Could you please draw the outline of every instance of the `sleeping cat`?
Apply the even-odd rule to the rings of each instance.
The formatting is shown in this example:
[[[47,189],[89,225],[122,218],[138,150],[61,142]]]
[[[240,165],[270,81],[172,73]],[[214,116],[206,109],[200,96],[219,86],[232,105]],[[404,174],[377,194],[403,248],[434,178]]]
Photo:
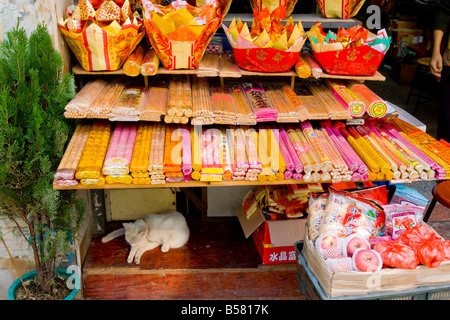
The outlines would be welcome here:
[[[126,262],[130,263],[134,262],[140,264],[140,259],[144,252],[149,251],[161,245],[161,252],[166,252],[172,248],[178,248],[186,244],[189,238],[189,230],[185,218],[180,212],[174,211],[170,211],[157,214],[151,214],[142,219],[129,223],[123,223],[123,228],[114,231],[102,238],[102,242],[107,242],[117,237],[124,235],[126,240],[132,246]]]

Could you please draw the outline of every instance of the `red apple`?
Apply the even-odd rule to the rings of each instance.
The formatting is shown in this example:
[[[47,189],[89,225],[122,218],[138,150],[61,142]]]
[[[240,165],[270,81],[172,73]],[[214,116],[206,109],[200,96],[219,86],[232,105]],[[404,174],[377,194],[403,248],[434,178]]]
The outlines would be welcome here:
[[[347,257],[352,257],[352,256],[356,250],[362,248],[366,249],[370,249],[370,245],[368,241],[357,234],[350,234],[344,241],[343,245],[343,249],[344,255],[349,256]]]
[[[355,251],[352,257],[352,261],[353,267],[356,271],[366,272],[370,272],[377,271],[381,270],[382,264],[382,260],[380,254],[374,250],[366,249],[361,248]]]
[[[326,234],[326,235],[319,237],[316,241],[316,251],[320,254],[326,259],[328,258],[332,258],[338,256],[342,254],[341,242],[340,238],[333,234]]]

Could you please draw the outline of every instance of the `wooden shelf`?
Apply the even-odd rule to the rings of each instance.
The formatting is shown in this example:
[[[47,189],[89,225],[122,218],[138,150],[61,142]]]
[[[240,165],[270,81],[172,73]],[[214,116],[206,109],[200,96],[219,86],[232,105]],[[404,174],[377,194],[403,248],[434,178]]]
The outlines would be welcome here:
[[[80,184],[76,186],[66,187],[61,187],[54,184],[53,186],[54,190],[78,190],[101,189],[135,189],[158,188],[175,188],[198,187],[203,187],[246,186],[276,185],[298,184],[319,183],[330,183],[333,181],[324,181],[306,182],[302,180],[288,179],[283,180],[267,181],[255,181],[229,180],[205,182],[201,181],[181,182],[177,182],[161,184],[106,184],[99,186],[84,186]],[[391,180],[392,183],[408,183],[420,181],[434,181],[437,179],[418,179],[414,180],[406,179],[401,180]]]
[[[385,77],[377,71],[374,76],[357,76],[335,75],[329,74],[324,72],[320,78],[346,79],[350,79],[362,81],[384,81]],[[72,73],[76,75],[125,75],[122,69],[114,71],[86,71],[78,64],[72,68]],[[241,69],[241,76],[254,76],[277,77],[290,77],[297,78],[297,74],[293,71],[285,72],[274,73],[254,72]],[[145,78],[149,78],[154,77],[158,75],[197,75],[197,69],[190,69],[168,70],[164,68],[164,66],[160,65],[157,75],[153,76],[145,76]],[[231,77],[232,79],[236,79],[235,77]],[[222,78],[227,78],[225,77],[219,77]]]

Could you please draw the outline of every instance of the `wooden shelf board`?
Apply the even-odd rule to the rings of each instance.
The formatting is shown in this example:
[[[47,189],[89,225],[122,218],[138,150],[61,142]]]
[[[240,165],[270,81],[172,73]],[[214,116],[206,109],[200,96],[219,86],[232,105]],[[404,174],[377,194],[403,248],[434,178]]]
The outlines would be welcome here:
[[[384,81],[385,77],[377,71],[374,76],[366,76],[336,75],[328,74],[324,72],[321,78],[348,79],[358,80],[363,81]],[[122,69],[114,71],[86,71],[78,64],[72,68],[72,72],[76,75],[125,75]],[[297,78],[296,72],[292,71],[287,72],[268,73],[262,72],[254,72],[240,69],[242,76],[256,76],[277,77],[293,77]],[[167,75],[196,75],[198,70],[194,69],[190,69],[168,70],[161,65],[158,71],[158,74]],[[227,77],[220,77],[223,78],[229,78]],[[237,78],[231,77],[229,77],[235,79]]]

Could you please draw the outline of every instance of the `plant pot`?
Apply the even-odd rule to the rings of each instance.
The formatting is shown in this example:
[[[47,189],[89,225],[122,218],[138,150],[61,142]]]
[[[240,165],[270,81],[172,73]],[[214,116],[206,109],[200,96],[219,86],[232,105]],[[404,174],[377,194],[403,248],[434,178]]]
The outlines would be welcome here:
[[[80,279],[76,272],[74,273],[69,272],[67,269],[59,268],[60,269],[55,269],[55,273],[57,271],[59,275],[65,279],[71,277],[76,281],[74,282],[80,284]],[[17,278],[10,286],[8,292],[8,300],[15,300],[15,293],[22,285],[21,279]],[[37,270],[32,271],[27,273],[22,276],[22,279],[24,282],[35,278],[37,274]],[[62,300],[73,300],[79,290],[76,285],[69,295]]]

